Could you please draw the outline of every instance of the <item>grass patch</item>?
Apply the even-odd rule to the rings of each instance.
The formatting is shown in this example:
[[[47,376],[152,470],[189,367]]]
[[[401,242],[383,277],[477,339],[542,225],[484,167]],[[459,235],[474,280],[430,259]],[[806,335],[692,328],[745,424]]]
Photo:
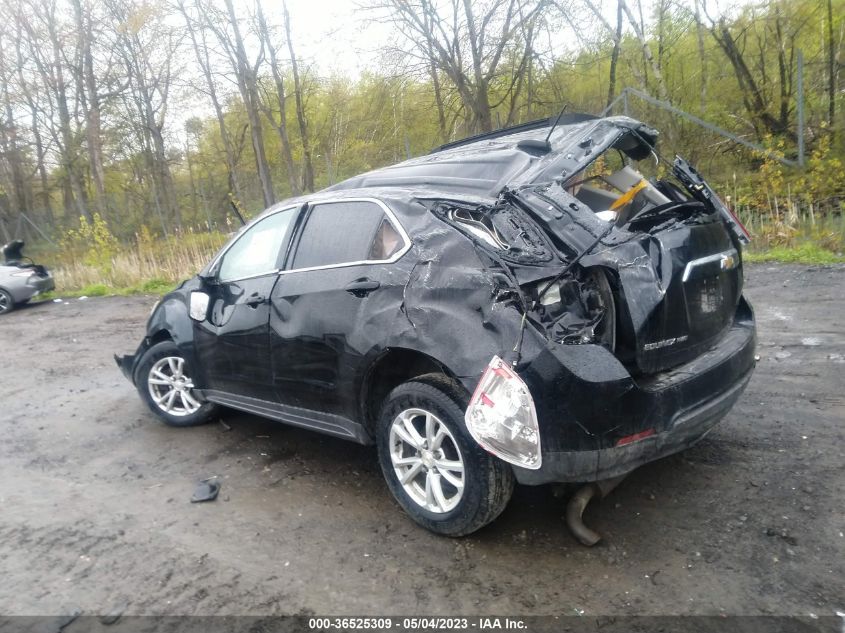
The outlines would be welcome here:
[[[793,246],[776,246],[760,252],[750,251],[743,254],[743,258],[746,262],[755,263],[777,262],[786,263],[823,265],[828,264],[845,263],[845,256],[833,252],[811,242],[806,242]]]
[[[46,301],[61,298],[93,297],[110,296],[153,295],[162,296],[174,290],[178,284],[160,279],[153,279],[130,286],[120,287],[112,287],[105,284],[93,284],[75,289],[60,289],[39,295],[38,301]]]
[[[114,293],[120,295],[150,294],[162,296],[170,292],[176,288],[178,284],[162,279],[155,278],[136,284],[120,288],[114,289]]]

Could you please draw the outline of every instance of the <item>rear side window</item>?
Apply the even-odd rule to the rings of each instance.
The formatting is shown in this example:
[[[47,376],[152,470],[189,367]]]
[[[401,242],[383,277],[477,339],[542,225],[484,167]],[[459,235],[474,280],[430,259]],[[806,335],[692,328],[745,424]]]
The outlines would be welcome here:
[[[385,215],[372,243],[368,259],[376,261],[387,260],[399,251],[404,244],[403,238]]]
[[[299,241],[291,268],[299,269],[387,259],[403,247],[403,239],[395,227],[391,224],[382,208],[374,202],[359,201],[318,204],[311,210]]]

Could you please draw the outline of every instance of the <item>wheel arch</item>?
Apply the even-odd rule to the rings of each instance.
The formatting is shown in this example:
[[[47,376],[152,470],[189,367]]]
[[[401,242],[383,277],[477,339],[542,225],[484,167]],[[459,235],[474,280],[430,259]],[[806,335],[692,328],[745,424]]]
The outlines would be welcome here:
[[[137,373],[139,362],[148,349],[159,343],[166,341],[172,341],[176,345],[191,367],[196,367],[193,340],[193,330],[184,299],[179,294],[177,292],[167,296],[155,308],[147,324],[146,334],[135,354],[132,372],[132,381],[137,384]]]
[[[431,356],[415,349],[398,347],[390,347],[377,356],[370,364],[363,378],[360,390],[360,418],[368,433],[373,434],[382,404],[387,396],[394,388],[407,381],[428,374],[437,373],[445,375],[459,383],[461,382],[454,373],[446,364]]]

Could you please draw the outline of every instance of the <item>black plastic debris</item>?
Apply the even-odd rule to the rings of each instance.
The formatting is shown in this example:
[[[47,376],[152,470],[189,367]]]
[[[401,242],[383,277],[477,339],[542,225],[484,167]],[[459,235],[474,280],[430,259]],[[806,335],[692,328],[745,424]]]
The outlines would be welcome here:
[[[114,606],[107,612],[101,615],[99,618],[100,623],[107,626],[114,624],[120,619],[128,607],[128,603],[119,603]]]
[[[198,483],[191,499],[191,503],[196,503],[201,502],[212,501],[217,498],[220,488],[220,483],[214,480],[203,480]]]

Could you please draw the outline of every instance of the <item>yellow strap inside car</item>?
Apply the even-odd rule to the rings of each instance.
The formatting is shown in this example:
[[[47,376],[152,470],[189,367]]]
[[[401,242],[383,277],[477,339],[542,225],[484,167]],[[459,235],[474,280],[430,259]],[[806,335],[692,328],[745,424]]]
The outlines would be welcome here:
[[[640,191],[650,185],[646,179],[641,180],[627,192],[622,195],[611,205],[610,210],[615,210],[629,203],[636,195]]]

